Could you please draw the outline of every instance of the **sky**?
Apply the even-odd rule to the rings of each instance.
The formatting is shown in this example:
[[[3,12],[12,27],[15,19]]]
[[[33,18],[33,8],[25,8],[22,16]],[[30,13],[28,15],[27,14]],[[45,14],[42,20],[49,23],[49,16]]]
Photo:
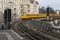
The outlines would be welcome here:
[[[60,0],[37,0],[39,3],[40,7],[44,7],[42,6],[46,7],[49,6],[56,10],[60,10]]]

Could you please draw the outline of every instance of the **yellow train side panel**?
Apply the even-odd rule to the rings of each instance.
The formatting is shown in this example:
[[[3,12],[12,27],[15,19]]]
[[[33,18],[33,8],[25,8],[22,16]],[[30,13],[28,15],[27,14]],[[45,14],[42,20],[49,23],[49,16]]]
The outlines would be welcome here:
[[[42,14],[43,13],[38,14],[26,14],[20,17],[23,19],[28,19],[31,18],[29,19],[34,18],[46,18],[47,14],[45,13]],[[49,17],[60,17],[60,14],[49,14]]]
[[[46,14],[27,14],[20,17],[23,19],[34,18],[45,18],[46,16]]]
[[[49,14],[50,17],[60,17],[60,14]]]

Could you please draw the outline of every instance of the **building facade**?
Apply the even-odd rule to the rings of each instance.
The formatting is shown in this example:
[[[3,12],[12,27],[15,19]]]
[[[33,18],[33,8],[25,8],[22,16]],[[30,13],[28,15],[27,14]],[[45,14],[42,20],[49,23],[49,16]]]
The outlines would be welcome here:
[[[4,14],[4,10],[8,8],[12,9],[12,15],[13,19],[14,17],[18,18],[22,15],[27,14],[34,14],[32,13],[37,14],[39,13],[39,5],[37,1],[33,0],[0,0],[0,15],[1,13]]]
[[[21,5],[23,6],[22,9],[23,7],[23,11],[22,15],[27,14],[38,14],[39,12],[39,3],[37,1],[33,0],[29,0],[28,2],[27,0],[25,4],[25,2]],[[22,12],[22,11],[21,10],[21,12]]]

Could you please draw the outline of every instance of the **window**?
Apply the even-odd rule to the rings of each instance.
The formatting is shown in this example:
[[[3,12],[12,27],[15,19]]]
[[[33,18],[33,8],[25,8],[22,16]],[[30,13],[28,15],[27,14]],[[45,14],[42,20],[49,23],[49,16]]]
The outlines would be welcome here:
[[[30,12],[30,10],[27,11]]]

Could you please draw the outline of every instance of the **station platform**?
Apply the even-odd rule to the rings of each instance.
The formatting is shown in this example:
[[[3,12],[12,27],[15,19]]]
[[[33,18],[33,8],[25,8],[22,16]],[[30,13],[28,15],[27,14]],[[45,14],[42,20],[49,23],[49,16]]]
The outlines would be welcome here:
[[[10,30],[0,30],[0,40],[24,40],[23,37],[22,37],[15,32],[16,31]]]

